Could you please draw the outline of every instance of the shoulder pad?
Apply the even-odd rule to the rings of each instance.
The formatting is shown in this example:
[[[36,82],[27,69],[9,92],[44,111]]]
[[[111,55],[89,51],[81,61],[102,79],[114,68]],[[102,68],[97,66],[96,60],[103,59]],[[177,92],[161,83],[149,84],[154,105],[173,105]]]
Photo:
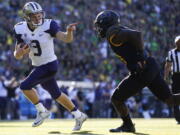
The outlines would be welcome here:
[[[21,21],[23,22],[20,22],[14,25],[14,29],[16,33],[19,33],[20,31],[20,34],[22,30],[23,32],[25,25],[24,26],[25,22],[26,21]]]
[[[14,25],[15,27],[19,25],[23,25],[24,23],[24,21],[20,21],[22,22],[18,22],[18,23]]]

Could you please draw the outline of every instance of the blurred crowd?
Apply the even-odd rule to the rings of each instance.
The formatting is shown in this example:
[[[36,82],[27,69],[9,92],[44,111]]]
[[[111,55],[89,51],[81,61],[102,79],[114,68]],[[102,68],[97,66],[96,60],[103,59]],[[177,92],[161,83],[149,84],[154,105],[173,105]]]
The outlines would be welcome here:
[[[116,118],[118,117],[110,101],[111,96],[114,91],[112,85],[105,82],[101,82],[97,87],[91,88],[84,88],[66,87],[62,85],[60,88],[62,92],[66,93],[72,101],[79,109],[87,114],[89,118]],[[0,84],[0,120],[24,120],[28,119],[35,118],[36,114],[36,110],[33,104],[28,101],[24,96],[18,86],[19,84],[17,80],[13,77],[8,80],[4,80],[1,77]],[[126,103],[129,107],[130,113],[133,118],[144,118],[148,119],[154,117],[172,117],[172,113],[171,108],[169,108],[164,104],[152,96],[150,92],[149,94],[146,88],[135,96],[128,99]],[[50,94],[39,85],[36,88],[38,95],[40,95],[40,102],[43,103],[46,108],[52,112],[51,118],[72,118],[72,115],[62,106],[57,103],[51,98]]]
[[[96,81],[101,82],[99,87],[89,90],[73,89],[61,87],[62,89],[68,91],[67,94],[72,95],[70,92],[76,91],[74,102],[77,102],[77,106],[81,106],[81,109],[90,115],[90,117],[116,117],[110,101],[110,97],[115,87],[128,72],[123,64],[114,55],[105,41],[101,40],[96,36],[93,25],[93,21],[98,12],[108,9],[115,10],[120,16],[122,26],[123,25],[142,31],[143,38],[146,51],[151,55],[155,56],[161,66],[164,63],[168,50],[174,47],[174,37],[180,33],[180,5],[179,0],[99,0],[45,0],[47,1],[37,0],[46,12],[46,18],[54,18],[59,24],[62,31],[65,31],[67,24],[75,22],[80,22],[76,32],[74,42],[70,44],[67,44],[59,41],[55,41],[55,48],[59,61],[59,71],[57,75],[57,79],[62,80],[66,80],[90,82]],[[0,102],[0,119],[12,118],[11,117],[8,112],[8,104],[14,104],[16,114],[18,119],[20,117],[21,107],[21,103],[27,102],[18,88],[19,82],[31,71],[31,62],[27,57],[20,61],[15,60],[13,56],[13,52],[15,41],[13,35],[13,27],[17,22],[22,21],[22,6],[30,0],[0,0],[0,59]],[[129,105],[131,112],[134,117],[162,117],[162,111],[165,115],[170,116],[171,112],[165,105],[150,96],[144,99],[143,92],[127,101]],[[54,117],[58,117],[58,110],[64,110],[49,99],[46,104],[55,112],[56,112]],[[8,88],[9,86],[13,86],[13,90]],[[9,103],[11,98],[13,103]],[[95,107],[99,105],[99,109]],[[3,110],[7,111],[6,114]],[[97,103],[96,100],[100,100]]]

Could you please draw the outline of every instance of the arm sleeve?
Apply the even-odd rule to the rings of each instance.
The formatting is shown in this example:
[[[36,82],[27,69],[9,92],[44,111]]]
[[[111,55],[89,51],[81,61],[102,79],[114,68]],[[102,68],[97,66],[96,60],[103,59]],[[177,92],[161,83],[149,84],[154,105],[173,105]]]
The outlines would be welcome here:
[[[52,20],[50,24],[50,29],[45,32],[49,33],[52,37],[55,37],[58,31],[60,31],[60,28],[56,21]]]

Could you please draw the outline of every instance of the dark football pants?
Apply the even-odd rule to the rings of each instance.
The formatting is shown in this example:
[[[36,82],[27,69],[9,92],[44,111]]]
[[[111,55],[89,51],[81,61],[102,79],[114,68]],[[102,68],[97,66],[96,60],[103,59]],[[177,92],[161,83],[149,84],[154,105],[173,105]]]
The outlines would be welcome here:
[[[143,72],[136,74],[132,74],[128,76],[121,82],[120,83],[116,89],[112,97],[122,102],[126,101],[128,98],[134,95],[145,87],[147,86],[153,94],[161,100],[164,101],[172,95],[168,86],[160,74],[158,65],[157,64],[154,59],[155,58],[148,58],[146,62],[147,62],[147,64],[145,69]]]
[[[172,77],[172,93],[175,94],[180,93],[180,73],[174,73]],[[174,115],[177,122],[180,122],[180,106],[175,106],[173,107],[174,111]]]
[[[51,62],[41,66],[35,67],[34,68],[30,74],[27,77],[20,85],[20,89],[23,90],[30,90],[38,84],[41,84],[42,87],[49,92],[52,97],[52,98],[56,99],[57,98],[61,95],[61,92],[59,88],[55,79],[55,76],[58,69],[58,62],[56,61],[52,61],[54,62]]]

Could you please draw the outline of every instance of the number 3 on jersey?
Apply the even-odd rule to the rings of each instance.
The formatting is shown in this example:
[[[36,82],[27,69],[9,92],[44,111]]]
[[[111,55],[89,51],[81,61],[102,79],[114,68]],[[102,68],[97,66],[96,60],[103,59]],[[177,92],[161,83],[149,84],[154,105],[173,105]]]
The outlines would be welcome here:
[[[41,56],[42,52],[40,44],[38,40],[32,40],[31,43],[32,47],[37,49],[37,52],[33,54],[35,55],[33,56]]]

